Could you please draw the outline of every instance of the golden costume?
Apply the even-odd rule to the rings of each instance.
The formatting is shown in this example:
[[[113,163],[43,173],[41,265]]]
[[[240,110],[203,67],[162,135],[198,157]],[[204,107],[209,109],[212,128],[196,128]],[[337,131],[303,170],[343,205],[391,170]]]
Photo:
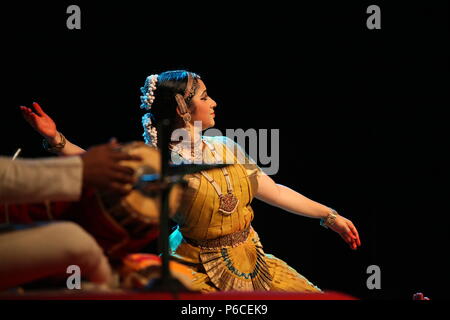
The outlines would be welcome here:
[[[219,210],[220,201],[216,187],[201,173],[192,174],[185,177],[188,183],[181,207],[172,219],[179,225],[170,237],[170,245],[172,258],[192,269],[194,274],[194,288],[203,292],[226,290],[252,291],[261,290],[297,291],[304,292],[320,292],[322,291],[284,262],[271,255],[265,254],[257,233],[251,226],[254,215],[251,203],[258,186],[258,175],[264,174],[254,161],[233,141],[225,137],[209,137],[203,136],[204,147],[199,156],[206,163],[229,162],[236,163],[227,167],[225,173],[220,169],[209,170],[209,175],[217,184],[225,194],[229,188],[226,177],[228,171],[233,193],[238,200],[236,209],[229,215]],[[183,159],[198,160],[189,156],[181,144],[172,149],[172,159],[179,161]]]

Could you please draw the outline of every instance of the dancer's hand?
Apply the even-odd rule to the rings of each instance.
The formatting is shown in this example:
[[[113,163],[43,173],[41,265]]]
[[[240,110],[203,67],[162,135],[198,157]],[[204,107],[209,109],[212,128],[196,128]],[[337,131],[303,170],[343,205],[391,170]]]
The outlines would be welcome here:
[[[55,141],[57,138],[57,130],[56,125],[52,118],[45,113],[42,109],[38,103],[35,102],[32,104],[35,111],[25,106],[20,106],[21,111],[23,116],[28,123],[39,133],[52,144],[56,144],[59,143]]]
[[[351,249],[356,250],[361,244],[358,232],[355,226],[350,220],[343,217],[339,215],[336,216],[335,223],[331,226],[329,228],[338,233],[350,247]]]

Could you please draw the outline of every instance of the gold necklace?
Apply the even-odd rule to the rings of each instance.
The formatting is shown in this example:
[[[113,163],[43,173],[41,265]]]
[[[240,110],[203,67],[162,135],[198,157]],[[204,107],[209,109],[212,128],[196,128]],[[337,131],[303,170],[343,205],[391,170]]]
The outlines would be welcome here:
[[[200,172],[214,188],[220,199],[219,210],[220,213],[226,216],[231,215],[236,209],[240,200],[234,195],[232,185],[229,174],[226,168],[221,168],[225,178],[227,185],[227,193],[223,194],[222,190],[218,184],[207,172],[203,171]],[[208,148],[216,161],[218,162],[217,155],[214,146],[209,146],[211,145],[202,138],[202,141]],[[176,151],[179,155],[183,157],[182,151],[179,147],[172,150]],[[195,158],[191,150],[191,156],[194,161],[194,157]]]
[[[225,177],[227,185],[227,194],[223,194],[221,189],[217,182],[206,172],[204,171],[199,172],[212,184],[218,195],[220,200],[219,208],[219,212],[226,216],[231,215],[236,209],[240,200],[233,194],[233,189],[231,181],[227,169],[224,167],[221,169]],[[214,147],[212,149],[207,142],[203,140],[212,154],[215,160],[218,161]]]
[[[201,170],[201,174],[212,184],[216,191],[219,197],[220,201],[219,208],[219,212],[227,216],[232,214],[236,209],[240,200],[233,194],[233,190],[231,182],[229,176],[228,172],[225,168],[221,168],[226,180],[227,184],[227,194],[223,194],[221,189],[217,182],[207,173]]]

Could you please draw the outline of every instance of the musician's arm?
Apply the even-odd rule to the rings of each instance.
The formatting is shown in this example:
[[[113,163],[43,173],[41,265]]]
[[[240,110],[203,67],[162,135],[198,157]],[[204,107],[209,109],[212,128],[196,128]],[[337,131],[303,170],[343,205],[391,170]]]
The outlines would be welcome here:
[[[5,158],[0,158],[0,203],[6,202],[13,203],[31,203],[49,200],[62,201],[73,201],[79,199],[81,194],[83,167],[83,163],[80,157],[67,157],[65,158],[47,158],[28,160],[20,159],[12,160]]]
[[[0,156],[0,203],[6,202],[15,203],[30,203],[48,200],[61,201],[71,201],[79,199],[82,186],[95,188],[107,192],[122,194],[128,193],[135,181],[133,169],[119,164],[122,161],[142,161],[141,156],[131,155],[117,150],[119,144],[112,139],[109,143],[92,147],[86,152],[79,156],[59,157],[36,159],[20,159],[12,160]]]

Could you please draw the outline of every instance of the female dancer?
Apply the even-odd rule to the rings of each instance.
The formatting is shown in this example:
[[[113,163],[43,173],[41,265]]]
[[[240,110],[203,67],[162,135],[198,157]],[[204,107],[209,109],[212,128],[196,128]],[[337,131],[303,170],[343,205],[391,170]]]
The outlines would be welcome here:
[[[200,132],[214,126],[216,102],[208,96],[205,84],[197,74],[182,70],[177,70],[149,76],[141,90],[143,94],[141,108],[151,111],[143,116],[144,137],[147,144],[158,147],[158,134],[153,121],[160,119],[171,119],[172,130],[177,130],[185,139],[171,143],[172,161],[202,161],[207,163],[228,162],[233,164],[225,168],[212,170],[186,176],[188,184],[180,209],[172,219],[178,224],[178,228],[171,234],[170,241],[172,258],[192,269],[194,276],[193,287],[203,292],[226,290],[252,291],[257,290],[272,290],[312,292],[322,291],[281,260],[271,255],[265,254],[258,235],[251,225],[254,214],[251,204],[253,197],[298,215],[319,219],[322,225],[338,233],[352,250],[356,250],[361,244],[357,230],[351,221],[338,214],[335,210],[312,200],[285,186],[277,184],[257,166],[255,162],[233,141],[225,137],[205,137]],[[62,154],[74,154],[84,150],[68,142],[56,129],[56,124],[35,104],[36,113],[26,107],[21,107],[25,118],[46,140],[52,150]],[[195,126],[198,122],[201,126],[199,131]]]

